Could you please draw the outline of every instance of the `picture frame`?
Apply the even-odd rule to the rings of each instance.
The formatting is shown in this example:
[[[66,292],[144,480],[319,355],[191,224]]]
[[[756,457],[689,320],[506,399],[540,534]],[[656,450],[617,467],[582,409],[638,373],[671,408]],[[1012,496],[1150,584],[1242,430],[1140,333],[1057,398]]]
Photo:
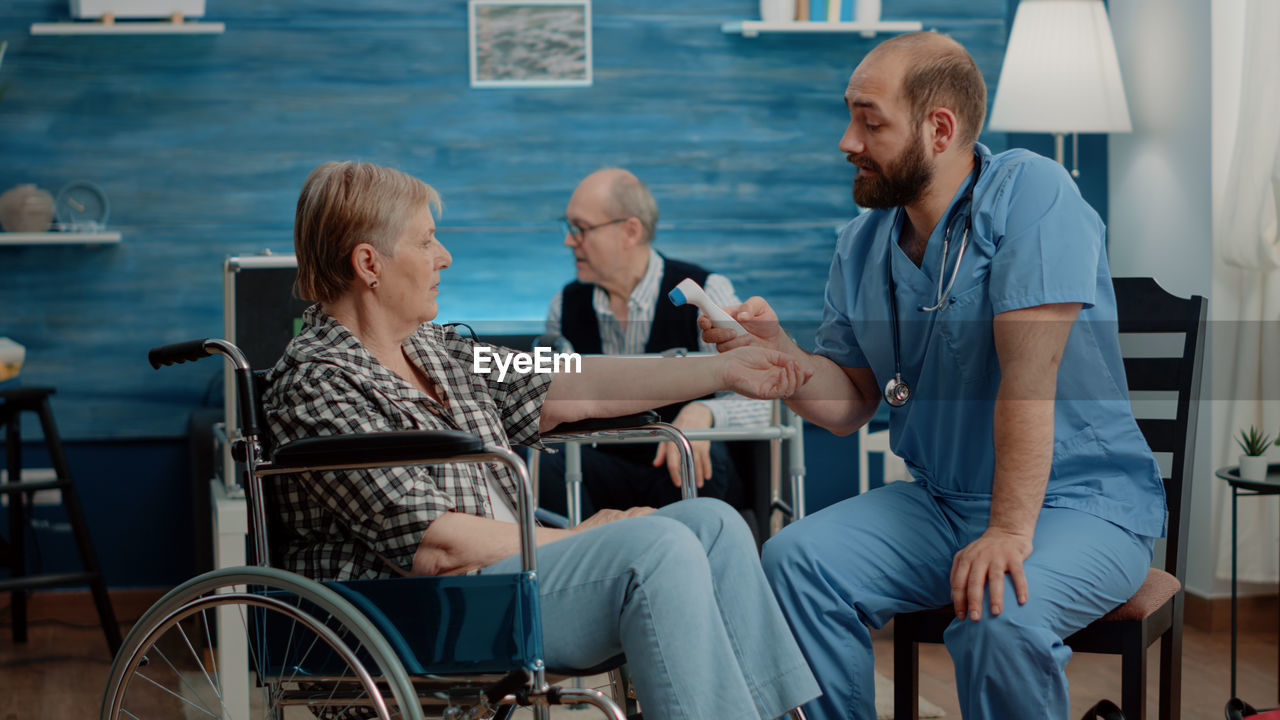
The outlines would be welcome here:
[[[592,86],[591,0],[468,0],[470,85],[477,88],[552,87]]]

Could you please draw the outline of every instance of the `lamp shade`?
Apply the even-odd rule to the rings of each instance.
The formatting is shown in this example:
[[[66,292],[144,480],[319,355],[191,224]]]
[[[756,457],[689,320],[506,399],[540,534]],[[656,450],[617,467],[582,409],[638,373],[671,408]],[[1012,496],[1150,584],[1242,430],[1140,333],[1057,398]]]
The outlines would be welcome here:
[[[1017,9],[989,122],[989,129],[1001,131],[1063,133],[1128,132],[1132,129],[1112,34],[1103,0],[1022,0]]]

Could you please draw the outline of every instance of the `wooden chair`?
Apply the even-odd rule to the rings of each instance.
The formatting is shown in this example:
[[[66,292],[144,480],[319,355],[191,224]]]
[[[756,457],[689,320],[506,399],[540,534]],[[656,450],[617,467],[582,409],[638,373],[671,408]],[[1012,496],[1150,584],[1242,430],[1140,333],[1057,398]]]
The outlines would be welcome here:
[[[1190,486],[1194,471],[1195,439],[1205,338],[1207,300],[1200,296],[1183,299],[1165,292],[1152,278],[1114,278],[1114,284],[1126,376],[1130,392],[1158,392],[1157,402],[1176,392],[1176,415],[1172,418],[1143,418],[1135,406],[1139,427],[1159,460],[1164,453],[1170,456],[1164,480],[1168,509],[1168,531],[1162,567],[1150,569],[1145,582],[1130,600],[1065,640],[1075,652],[1122,655],[1121,709],[1129,720],[1146,719],[1147,648],[1160,639],[1160,720],[1178,720],[1180,716],[1182,625],[1185,599],[1182,584],[1185,572]],[[943,632],[954,618],[950,607],[895,616],[894,625],[894,716],[900,720],[918,718],[918,643],[942,643]],[[1181,334],[1181,351],[1152,357],[1152,348],[1161,344],[1151,334]],[[1126,336],[1145,335],[1142,354],[1131,358]]]

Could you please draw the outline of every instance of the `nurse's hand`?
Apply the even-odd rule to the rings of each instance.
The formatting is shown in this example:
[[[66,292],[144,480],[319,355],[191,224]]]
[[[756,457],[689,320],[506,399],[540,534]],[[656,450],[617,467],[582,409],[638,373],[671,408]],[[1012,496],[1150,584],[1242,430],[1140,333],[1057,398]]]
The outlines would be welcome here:
[[[748,331],[748,335],[737,335],[734,329],[716,327],[708,316],[698,315],[697,324],[703,330],[702,337],[705,342],[716,345],[718,352],[724,352],[739,347],[752,345],[785,352],[790,348],[785,347],[789,339],[782,331],[776,313],[762,297],[754,296],[738,306],[728,306],[723,309]]]
[[[1025,604],[1029,596],[1023,563],[1033,550],[1031,537],[989,527],[986,532],[955,555],[950,580],[951,592],[956,618],[976,621],[981,619],[984,587],[989,590],[991,615],[995,616],[1001,614],[1004,595],[1004,577],[1007,573],[1012,580],[1018,604]]]

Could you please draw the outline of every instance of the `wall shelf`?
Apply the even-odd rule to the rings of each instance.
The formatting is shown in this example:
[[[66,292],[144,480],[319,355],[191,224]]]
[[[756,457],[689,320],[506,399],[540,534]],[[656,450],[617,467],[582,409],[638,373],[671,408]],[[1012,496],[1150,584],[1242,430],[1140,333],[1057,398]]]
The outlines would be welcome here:
[[[176,34],[222,34],[225,29],[225,24],[220,22],[175,22],[167,21],[121,21],[106,23],[92,21],[74,22],[32,23],[30,27],[30,35],[121,35],[142,34],[153,35]]]
[[[117,230],[92,233],[72,232],[0,232],[0,245],[79,245],[117,244],[121,242],[122,236]]]
[[[923,23],[919,21],[882,21],[874,23],[803,21],[768,22],[747,20],[726,22],[721,25],[722,31],[727,34],[740,34],[744,37],[755,37],[762,33],[846,33],[857,32],[866,37],[871,37],[878,33],[905,33],[923,30]]]

